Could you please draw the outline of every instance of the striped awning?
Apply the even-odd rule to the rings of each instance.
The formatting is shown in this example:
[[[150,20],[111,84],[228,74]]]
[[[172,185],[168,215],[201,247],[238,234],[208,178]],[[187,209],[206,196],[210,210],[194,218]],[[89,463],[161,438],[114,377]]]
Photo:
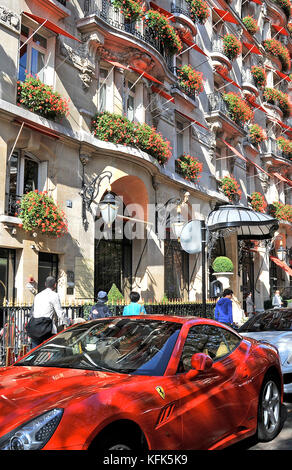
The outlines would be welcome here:
[[[255,211],[247,207],[239,205],[233,205],[228,205],[220,206],[209,214],[207,218],[206,225],[210,232],[221,231],[228,229],[233,229],[237,234],[239,240],[260,240],[272,238],[279,225],[279,221],[266,214]]]

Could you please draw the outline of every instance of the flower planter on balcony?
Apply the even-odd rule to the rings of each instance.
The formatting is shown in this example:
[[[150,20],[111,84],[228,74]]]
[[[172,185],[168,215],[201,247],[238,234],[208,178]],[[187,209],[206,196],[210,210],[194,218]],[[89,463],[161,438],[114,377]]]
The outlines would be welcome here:
[[[212,61],[212,65],[215,70],[218,67],[227,67],[228,71],[232,69],[232,63],[230,59],[228,58],[224,52],[224,48],[222,39],[217,37],[214,37],[212,41],[212,50],[209,54]]]

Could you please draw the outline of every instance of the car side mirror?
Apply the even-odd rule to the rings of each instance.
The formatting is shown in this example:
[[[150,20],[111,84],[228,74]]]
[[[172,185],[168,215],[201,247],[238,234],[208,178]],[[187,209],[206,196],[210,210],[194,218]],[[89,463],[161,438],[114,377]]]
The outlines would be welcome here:
[[[192,356],[191,361],[191,366],[192,368],[188,371],[186,375],[187,379],[191,379],[196,376],[200,372],[207,370],[211,368],[213,364],[213,361],[210,356],[204,353],[197,353]]]

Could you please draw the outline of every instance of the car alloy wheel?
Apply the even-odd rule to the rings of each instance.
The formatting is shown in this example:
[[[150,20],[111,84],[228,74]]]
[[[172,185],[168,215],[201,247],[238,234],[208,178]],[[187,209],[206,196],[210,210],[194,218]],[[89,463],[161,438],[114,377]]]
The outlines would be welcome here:
[[[114,450],[130,450],[128,451],[133,450],[128,445],[120,443],[119,445],[118,443],[113,445],[108,449],[109,451]]]
[[[272,440],[277,434],[279,430],[281,421],[280,413],[281,407],[281,401],[279,388],[276,382],[271,378],[264,382],[259,405],[259,430],[258,434],[260,440],[267,441]]]

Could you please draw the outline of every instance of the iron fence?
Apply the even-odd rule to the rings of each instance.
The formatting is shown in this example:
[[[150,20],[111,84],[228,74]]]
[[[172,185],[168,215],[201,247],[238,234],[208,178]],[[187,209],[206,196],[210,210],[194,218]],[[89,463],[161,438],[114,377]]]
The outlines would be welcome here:
[[[30,340],[26,331],[26,326],[29,320],[31,313],[31,307],[23,306],[15,307],[0,307],[0,366],[9,366],[19,358],[28,352],[30,348]],[[206,314],[203,316],[203,305],[200,303],[191,303],[172,302],[164,304],[145,304],[146,313],[150,314],[188,316],[195,316],[213,318],[213,314],[215,306],[215,303],[207,303],[206,308]],[[92,305],[78,305],[76,306],[67,306],[62,308],[66,311],[66,316],[74,322],[80,318],[87,320]],[[118,316],[122,315],[124,305],[108,305],[111,311],[113,316]],[[58,321],[56,317],[55,321],[60,330],[61,325],[58,325]]]

